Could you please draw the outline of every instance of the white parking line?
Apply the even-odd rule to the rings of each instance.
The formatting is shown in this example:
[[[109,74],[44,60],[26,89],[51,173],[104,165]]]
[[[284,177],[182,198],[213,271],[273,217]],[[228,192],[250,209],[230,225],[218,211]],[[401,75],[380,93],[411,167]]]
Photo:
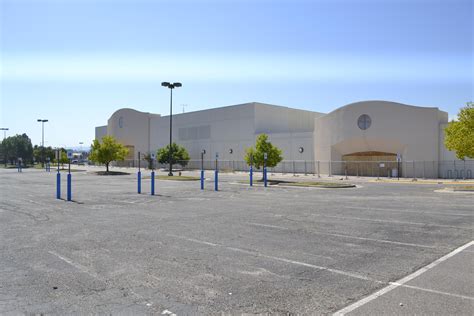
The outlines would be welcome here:
[[[344,275],[344,276],[377,283],[385,283],[385,282],[373,279],[360,274],[331,268],[322,266],[315,265],[299,261],[268,255],[261,253],[257,251],[241,249],[242,248],[231,247],[219,244],[209,242],[172,234],[167,234],[167,236],[176,238],[192,242],[214,247],[220,247],[232,251],[260,257],[291,264],[308,267],[319,270],[327,271],[335,274]]]
[[[368,296],[363,299],[348,306],[340,310],[332,315],[344,315],[356,309],[377,298],[387,293],[400,286],[415,288],[410,286],[407,286],[404,284],[410,281],[436,266],[442,262],[450,258],[459,253],[470,246],[474,245],[474,241],[471,241],[440,258],[430,264],[399,280],[395,282],[390,282],[390,285]],[[427,289],[417,288],[423,290]],[[472,299],[474,298],[466,297]]]
[[[456,226],[430,223],[414,222],[405,221],[391,220],[373,219],[356,217],[346,216],[329,215],[321,214],[315,214],[313,213],[309,215],[311,215],[320,217],[324,217],[342,219],[356,220],[363,221],[377,222],[386,223],[408,224],[406,225],[428,226],[441,227],[471,230],[474,228],[472,227]]]
[[[409,243],[400,242],[387,240],[377,239],[347,235],[343,234],[328,233],[313,231],[305,231],[312,234],[323,235],[352,239],[368,241],[398,245],[415,247],[428,248],[437,248],[439,247],[426,245]],[[256,223],[248,223],[251,225],[265,227],[278,229],[285,230],[289,230],[291,229],[285,227],[279,226],[271,225]]]
[[[452,213],[430,212],[425,211],[421,210],[415,210],[399,209],[379,208],[369,207],[347,206],[343,206],[344,208],[349,209],[365,210],[370,211],[382,211],[395,212],[410,213],[421,214],[419,215],[429,214],[445,216],[459,216],[474,217],[474,213],[468,214]]]
[[[82,272],[87,274],[96,279],[100,279],[98,275],[88,270],[87,268],[80,264],[74,262],[70,259],[63,256],[53,251],[49,251],[47,252],[53,255],[72,266]]]

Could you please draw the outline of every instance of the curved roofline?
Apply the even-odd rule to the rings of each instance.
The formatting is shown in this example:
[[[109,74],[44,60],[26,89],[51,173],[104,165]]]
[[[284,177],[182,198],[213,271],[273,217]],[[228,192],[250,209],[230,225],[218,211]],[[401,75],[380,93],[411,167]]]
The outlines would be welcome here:
[[[122,111],[127,110],[142,114],[149,115],[155,115],[160,116],[162,115],[158,114],[147,112],[140,111],[132,108],[121,108],[115,111],[111,114],[110,118],[117,114],[118,112]]]
[[[412,108],[432,109],[436,109],[439,111],[439,107],[424,107],[412,105],[405,104],[397,102],[384,100],[366,100],[364,101],[359,101],[347,104],[332,111],[328,113],[328,115],[332,113],[336,112],[345,108],[354,106],[363,103],[378,103],[391,104]]]

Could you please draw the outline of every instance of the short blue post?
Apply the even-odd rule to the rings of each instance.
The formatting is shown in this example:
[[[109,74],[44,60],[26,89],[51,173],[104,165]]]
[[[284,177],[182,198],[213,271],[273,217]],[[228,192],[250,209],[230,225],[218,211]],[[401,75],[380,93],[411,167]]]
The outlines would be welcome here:
[[[263,170],[264,174],[264,186],[267,187],[267,169],[265,166]]]
[[[58,171],[56,179],[57,184],[57,188],[56,197],[57,199],[61,199],[61,175]]]
[[[250,186],[253,186],[253,169],[251,165],[250,168]]]
[[[153,170],[151,173],[151,195],[155,195],[155,173]]]
[[[72,174],[68,173],[67,178],[67,201],[71,201],[72,200],[72,196],[71,179],[71,175]]]
[[[218,153],[216,153],[215,168],[215,191],[218,191],[218,157],[219,157]]]
[[[201,190],[204,190],[204,170],[201,170]]]
[[[264,187],[267,187],[267,158],[268,158],[267,153],[264,153],[264,157],[263,172],[264,183]]]
[[[141,194],[141,171],[138,171],[137,176],[138,186],[137,188],[138,194]]]

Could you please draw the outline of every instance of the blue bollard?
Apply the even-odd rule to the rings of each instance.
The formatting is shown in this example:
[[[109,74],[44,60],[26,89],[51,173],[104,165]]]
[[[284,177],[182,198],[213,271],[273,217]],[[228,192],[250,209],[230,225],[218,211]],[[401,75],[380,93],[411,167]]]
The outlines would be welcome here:
[[[253,169],[254,168],[250,167],[250,186],[253,186]]]
[[[71,175],[72,174],[68,173],[67,178],[67,201],[71,201],[72,200],[72,196],[71,179]]]
[[[218,191],[218,171],[216,168],[215,173],[215,191]]]
[[[267,170],[266,166],[263,170],[264,174],[263,173],[264,181],[264,186],[267,187]]]
[[[201,170],[201,190],[204,190],[204,170]]]
[[[155,195],[155,173],[153,170],[151,173],[151,195]]]
[[[141,173],[140,170],[137,174],[138,186],[137,188],[138,194],[141,194]]]
[[[57,184],[57,188],[56,197],[57,199],[61,199],[61,175],[58,171],[56,179]]]

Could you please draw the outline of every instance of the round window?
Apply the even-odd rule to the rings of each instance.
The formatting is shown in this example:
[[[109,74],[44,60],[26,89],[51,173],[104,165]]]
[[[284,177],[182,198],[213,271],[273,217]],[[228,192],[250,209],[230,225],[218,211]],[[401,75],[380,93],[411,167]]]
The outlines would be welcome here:
[[[358,126],[361,130],[365,130],[369,128],[371,125],[371,117],[366,114],[362,114],[358,119]]]

